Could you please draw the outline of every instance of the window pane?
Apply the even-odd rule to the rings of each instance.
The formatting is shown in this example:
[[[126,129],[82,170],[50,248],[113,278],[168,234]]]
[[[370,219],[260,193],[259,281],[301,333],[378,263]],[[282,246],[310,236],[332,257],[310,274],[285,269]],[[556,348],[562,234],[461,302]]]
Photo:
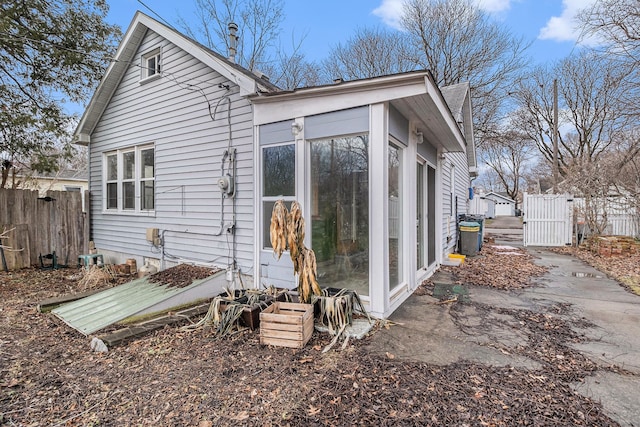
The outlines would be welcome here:
[[[124,204],[123,209],[135,209],[135,182],[123,182],[123,200]]]
[[[424,236],[425,214],[424,207],[425,199],[424,195],[425,189],[424,182],[425,176],[424,172],[425,166],[423,163],[417,162],[416,184],[416,236],[417,248],[416,252],[417,256],[417,269],[425,268],[425,247]]]
[[[401,151],[393,145],[389,145],[388,150],[388,207],[389,257],[389,288],[392,289],[400,283],[402,279],[401,260],[401,241],[402,226],[401,221],[402,217],[401,178]]]
[[[272,246],[270,240],[270,224],[271,216],[275,203],[273,200],[268,202],[263,202],[263,248],[272,249]],[[290,204],[286,203],[288,209]]]
[[[135,172],[135,152],[131,151],[132,152],[127,152],[122,154],[123,160],[123,179],[133,179]]]
[[[280,146],[263,148],[263,177],[264,189],[263,196],[295,196],[295,146],[292,144]]]
[[[107,209],[116,209],[118,208],[117,201],[117,183],[108,183],[107,186]]]
[[[154,149],[146,149],[141,151],[141,178],[154,178]]]
[[[311,220],[312,228],[312,247],[316,255],[321,286],[326,286],[352,289],[363,295],[369,295],[369,261],[368,160],[368,135],[314,141],[310,143],[311,185],[311,212],[307,221]]]
[[[117,180],[118,176],[117,175],[117,157],[114,153],[114,155],[111,155],[107,156],[107,180],[109,181],[113,181]]]
[[[154,181],[148,180],[150,181],[143,181],[141,184],[141,204],[142,202],[141,210],[154,210]]]
[[[148,76],[154,75],[156,72],[156,58],[157,57],[153,56],[147,59],[147,70]]]

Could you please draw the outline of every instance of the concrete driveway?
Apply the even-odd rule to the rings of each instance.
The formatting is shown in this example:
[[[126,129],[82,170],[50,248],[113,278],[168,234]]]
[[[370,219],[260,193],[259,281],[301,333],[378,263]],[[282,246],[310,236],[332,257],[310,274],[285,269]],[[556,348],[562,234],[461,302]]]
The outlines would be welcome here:
[[[509,244],[521,246],[523,243],[523,232],[522,217],[506,216],[500,216],[493,219],[485,220],[484,234],[486,238],[490,236],[498,240],[502,244]]]
[[[496,366],[509,366],[533,370],[541,368],[540,359],[516,350],[531,344],[527,318],[518,317],[522,313],[532,313],[544,316],[559,317],[579,339],[559,341],[557,349],[577,352],[578,358],[594,366],[592,374],[569,384],[579,393],[603,404],[605,413],[623,426],[640,426],[640,297],[628,292],[617,283],[583,262],[571,256],[554,253],[542,248],[528,248],[538,264],[549,267],[549,272],[536,280],[540,286],[516,291],[505,291],[479,287],[469,287],[469,304],[439,304],[434,297],[413,295],[389,318],[397,324],[374,335],[369,351],[384,353],[388,352],[399,358],[441,365],[467,361]],[[435,285],[451,283],[451,277],[437,272],[433,279]],[[555,357],[562,358],[567,357],[560,351]]]

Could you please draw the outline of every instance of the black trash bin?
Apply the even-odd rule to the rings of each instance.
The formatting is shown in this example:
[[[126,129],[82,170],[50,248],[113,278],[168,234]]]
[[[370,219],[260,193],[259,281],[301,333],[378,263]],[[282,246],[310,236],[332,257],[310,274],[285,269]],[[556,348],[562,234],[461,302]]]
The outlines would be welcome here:
[[[480,224],[476,222],[466,221],[462,221],[459,223],[460,243],[460,253],[467,256],[475,256],[480,249],[479,242]]]

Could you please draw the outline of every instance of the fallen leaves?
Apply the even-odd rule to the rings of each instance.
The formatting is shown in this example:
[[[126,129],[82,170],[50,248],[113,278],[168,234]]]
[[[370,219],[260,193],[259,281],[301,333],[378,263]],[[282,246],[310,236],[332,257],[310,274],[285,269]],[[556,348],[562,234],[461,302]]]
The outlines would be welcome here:
[[[500,289],[514,289],[527,287],[532,285],[531,278],[544,274],[547,270],[546,268],[535,264],[531,255],[521,248],[512,248],[507,251],[503,248],[485,244],[477,256],[473,257],[467,257],[465,262],[461,265],[456,267],[443,267],[443,270],[453,274],[458,284],[481,286],[485,286]]]
[[[614,425],[598,404],[574,393],[567,382],[588,373],[589,365],[569,348],[556,345],[574,337],[564,335],[566,327],[553,316],[522,311],[513,314],[519,329],[537,331],[540,339],[521,351],[535,352],[545,369],[532,371],[465,363],[437,366],[405,361],[389,351],[380,357],[368,352],[360,341],[353,341],[348,351],[320,354],[329,339],[316,334],[308,347],[296,351],[259,345],[258,332],[245,332],[225,340],[213,340],[203,334],[181,334],[175,329],[167,328],[112,350],[105,356],[89,352],[87,339],[47,314],[36,313],[33,307],[35,301],[74,290],[75,283],[64,278],[70,273],[32,271],[0,273],[0,296],[3,301],[3,316],[0,322],[0,340],[3,362],[0,371],[2,422],[8,425],[55,425],[67,419],[69,425],[191,425],[200,427],[249,425]]]

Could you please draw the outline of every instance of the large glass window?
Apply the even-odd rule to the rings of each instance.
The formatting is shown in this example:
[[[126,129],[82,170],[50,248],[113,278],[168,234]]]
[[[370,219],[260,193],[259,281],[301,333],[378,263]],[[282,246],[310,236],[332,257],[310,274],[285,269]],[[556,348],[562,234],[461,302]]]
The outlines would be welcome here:
[[[368,135],[361,135],[310,141],[311,234],[311,244],[317,258],[319,281],[321,286],[353,289],[362,295],[369,295],[369,199],[368,192],[369,152]]]
[[[262,149],[262,171],[263,177],[262,181],[263,185],[262,194],[263,202],[263,248],[271,248],[270,237],[270,222],[272,210],[276,200],[282,199],[288,202],[295,200],[295,148],[294,144],[290,143],[285,145],[267,146]]]
[[[425,199],[425,163],[418,159],[416,173],[416,244],[417,242],[416,251],[417,258],[416,263],[417,269],[421,269],[425,267],[426,258],[425,260]]]
[[[105,196],[104,205],[106,210],[141,211],[154,210],[154,183],[155,179],[154,156],[154,148],[146,146],[126,149],[105,155],[104,165],[105,169]],[[138,198],[142,201],[137,203]]]
[[[402,219],[401,156],[401,150],[391,143],[388,147],[388,205],[389,261],[389,288],[392,289],[402,282]]]

